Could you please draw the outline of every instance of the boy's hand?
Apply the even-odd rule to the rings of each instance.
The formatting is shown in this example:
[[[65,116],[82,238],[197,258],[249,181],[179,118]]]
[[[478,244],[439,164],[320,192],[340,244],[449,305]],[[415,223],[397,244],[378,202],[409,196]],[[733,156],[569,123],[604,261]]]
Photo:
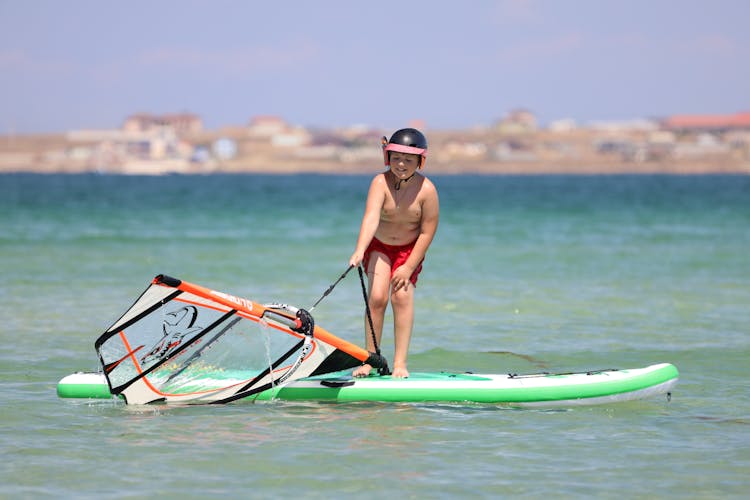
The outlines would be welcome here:
[[[355,252],[350,258],[349,265],[354,268],[358,267],[363,261],[363,254],[361,254],[357,252]]]
[[[410,279],[413,271],[405,265],[401,265],[393,273],[391,280],[391,285],[394,292],[401,289],[408,290],[408,288],[411,283]]]

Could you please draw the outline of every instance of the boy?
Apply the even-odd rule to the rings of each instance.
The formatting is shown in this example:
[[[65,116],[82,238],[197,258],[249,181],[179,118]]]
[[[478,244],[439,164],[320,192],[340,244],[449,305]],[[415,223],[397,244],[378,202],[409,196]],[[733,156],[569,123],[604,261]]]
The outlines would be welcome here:
[[[370,186],[356,248],[350,259],[350,266],[363,264],[368,276],[369,288],[369,305],[372,316],[375,338],[380,346],[385,312],[390,298],[394,319],[394,332],[395,344],[392,376],[402,378],[408,377],[407,358],[414,317],[414,296],[417,279],[422,267],[422,262],[436,232],[439,216],[439,203],[437,191],[433,183],[419,172],[426,160],[427,140],[417,129],[407,128],[396,131],[387,142],[383,137],[384,162],[389,169],[375,176]],[[373,367],[365,364],[354,370],[353,377],[367,377]],[[367,320],[365,320],[367,350],[375,351]]]

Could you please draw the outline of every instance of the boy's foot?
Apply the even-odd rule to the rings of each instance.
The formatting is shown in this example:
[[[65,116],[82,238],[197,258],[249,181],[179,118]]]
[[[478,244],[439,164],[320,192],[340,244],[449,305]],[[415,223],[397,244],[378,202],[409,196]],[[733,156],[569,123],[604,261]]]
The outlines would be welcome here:
[[[372,366],[368,364],[363,364],[353,370],[352,375],[354,377],[368,377],[372,369]]]
[[[395,378],[408,378],[409,374],[408,370],[404,367],[394,367],[393,371],[391,375]]]

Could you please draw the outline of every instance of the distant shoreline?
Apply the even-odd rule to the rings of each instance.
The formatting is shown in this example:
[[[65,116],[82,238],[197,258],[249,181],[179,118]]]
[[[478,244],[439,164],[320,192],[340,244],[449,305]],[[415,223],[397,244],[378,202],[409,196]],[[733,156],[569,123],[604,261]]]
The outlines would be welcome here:
[[[466,161],[453,163],[443,162],[434,158],[428,161],[422,172],[427,176],[434,175],[657,175],[700,175],[723,174],[750,175],[750,161],[721,158],[711,160],[687,161],[631,162],[616,160],[549,162]],[[152,161],[132,163],[109,168],[94,168],[90,165],[74,165],[69,163],[22,166],[11,164],[0,165],[0,174],[18,173],[41,174],[101,174],[155,176],[177,174],[188,175],[235,174],[293,175],[300,174],[341,175],[373,175],[386,168],[374,161],[370,164],[315,160],[283,160],[247,161],[243,159],[214,165],[210,168],[200,164]]]
[[[0,136],[0,173],[74,174],[89,173],[131,175],[208,174],[319,174],[323,175],[356,174],[373,175],[384,168],[382,153],[372,138],[361,139],[362,143],[342,144],[276,145],[273,135],[256,137],[245,129],[236,131],[231,155],[213,153],[213,148],[230,141],[217,132],[207,132],[179,137],[172,132],[167,141],[157,131],[132,133],[125,131],[86,131],[56,136]],[[430,152],[423,172],[427,175],[591,175],[663,174],[667,175],[750,174],[750,131],[724,136],[702,134],[675,134],[670,132],[577,130],[562,134],[544,130],[524,133],[453,131],[432,131]],[[320,140],[338,141],[326,136]]]
[[[625,168],[609,169],[579,168],[580,169],[530,168],[519,169],[513,168],[449,170],[427,168],[423,173],[426,177],[435,176],[453,177],[462,175],[477,176],[636,176],[642,175],[689,176],[730,175],[742,176],[750,175],[750,164],[745,168],[702,168],[698,167],[688,168],[651,168],[629,169]],[[87,175],[149,177],[172,176],[249,175],[287,176],[304,175],[337,176],[361,176],[374,175],[384,170],[373,169],[369,170],[358,168],[351,171],[344,171],[329,169],[261,169],[193,171],[166,171],[134,172],[85,170],[67,171],[55,171],[32,169],[18,169],[0,170],[0,175],[71,175]]]

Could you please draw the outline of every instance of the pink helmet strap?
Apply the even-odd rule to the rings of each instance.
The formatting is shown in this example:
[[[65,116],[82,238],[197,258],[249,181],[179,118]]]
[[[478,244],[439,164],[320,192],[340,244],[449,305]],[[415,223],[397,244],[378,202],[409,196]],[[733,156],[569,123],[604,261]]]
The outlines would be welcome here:
[[[383,145],[384,163],[386,166],[390,166],[389,153],[390,151],[401,152],[403,153],[420,155],[420,161],[419,168],[421,169],[425,162],[427,153],[426,149],[390,143],[385,142],[385,136],[383,139]]]
[[[384,147],[384,151],[393,151],[405,153],[410,154],[415,154],[423,156],[423,157],[427,155],[427,150],[425,149],[415,147],[389,143]]]

